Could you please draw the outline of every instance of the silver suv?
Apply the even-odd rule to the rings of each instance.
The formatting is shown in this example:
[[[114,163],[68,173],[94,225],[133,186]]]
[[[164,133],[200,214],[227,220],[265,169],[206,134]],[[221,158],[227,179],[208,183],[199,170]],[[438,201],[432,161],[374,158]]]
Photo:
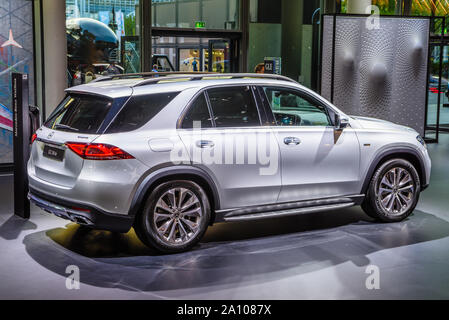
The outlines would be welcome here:
[[[193,247],[213,223],[229,221],[247,221],[322,211],[360,205],[370,217],[386,222],[402,221],[414,210],[420,193],[429,183],[431,163],[424,141],[415,130],[381,120],[348,116],[317,94],[293,81],[280,76],[248,74],[147,74],[135,76],[126,75],[100,79],[93,83],[68,89],[66,97],[33,137],[31,157],[28,166],[30,200],[42,209],[58,216],[89,227],[126,233],[133,226],[141,241],[165,253],[181,252]]]

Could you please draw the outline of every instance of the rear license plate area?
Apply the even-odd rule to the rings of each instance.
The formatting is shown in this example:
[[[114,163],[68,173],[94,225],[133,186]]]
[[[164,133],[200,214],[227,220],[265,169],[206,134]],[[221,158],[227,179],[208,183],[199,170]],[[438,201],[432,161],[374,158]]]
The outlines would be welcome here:
[[[50,159],[62,162],[64,158],[65,150],[47,145],[45,145],[44,148],[43,152],[43,156]]]

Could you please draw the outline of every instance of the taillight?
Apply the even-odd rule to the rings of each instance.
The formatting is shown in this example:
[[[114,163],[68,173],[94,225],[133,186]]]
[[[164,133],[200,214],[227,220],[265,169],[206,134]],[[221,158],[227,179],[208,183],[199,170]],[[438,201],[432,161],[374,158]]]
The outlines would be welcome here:
[[[37,135],[38,134],[34,133],[31,138],[31,144],[33,144],[33,142],[37,139]]]
[[[67,142],[66,146],[71,150],[84,159],[93,160],[113,160],[130,159],[134,159],[134,157],[121,149],[112,145],[92,143],[90,144],[85,143]]]

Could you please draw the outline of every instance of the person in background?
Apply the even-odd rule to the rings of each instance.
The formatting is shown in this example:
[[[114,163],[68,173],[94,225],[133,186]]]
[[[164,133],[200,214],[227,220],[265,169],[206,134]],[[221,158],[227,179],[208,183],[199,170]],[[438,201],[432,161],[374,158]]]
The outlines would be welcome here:
[[[154,64],[152,70],[152,72],[159,72],[158,69],[158,65],[156,64]]]
[[[217,57],[216,62],[216,72],[219,73],[223,73],[223,67],[221,62],[222,62],[221,58],[219,57]]]
[[[195,56],[192,62],[192,67],[194,72],[197,72],[198,70],[198,62],[196,57]]]
[[[260,63],[256,65],[254,72],[257,73],[265,73],[265,65],[264,63]]]

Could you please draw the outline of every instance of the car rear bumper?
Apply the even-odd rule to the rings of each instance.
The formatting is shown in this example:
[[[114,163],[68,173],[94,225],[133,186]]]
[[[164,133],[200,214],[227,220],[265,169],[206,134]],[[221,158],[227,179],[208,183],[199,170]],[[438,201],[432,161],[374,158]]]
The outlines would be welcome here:
[[[132,199],[140,179],[149,168],[136,159],[124,160],[98,161],[84,160],[82,167],[75,177],[67,178],[70,174],[63,169],[58,169],[50,163],[45,166],[38,167],[33,157],[28,161],[28,177],[29,187],[42,193],[54,196],[59,199],[76,203],[82,203],[99,209],[104,212],[111,212],[125,216],[129,214]],[[74,180],[70,183],[65,183],[70,179]]]
[[[31,188],[28,197],[30,201],[43,210],[54,215],[67,220],[96,229],[105,230],[116,232],[125,233],[129,231],[134,221],[134,217],[110,213],[88,206],[70,202],[54,197],[43,194]]]

